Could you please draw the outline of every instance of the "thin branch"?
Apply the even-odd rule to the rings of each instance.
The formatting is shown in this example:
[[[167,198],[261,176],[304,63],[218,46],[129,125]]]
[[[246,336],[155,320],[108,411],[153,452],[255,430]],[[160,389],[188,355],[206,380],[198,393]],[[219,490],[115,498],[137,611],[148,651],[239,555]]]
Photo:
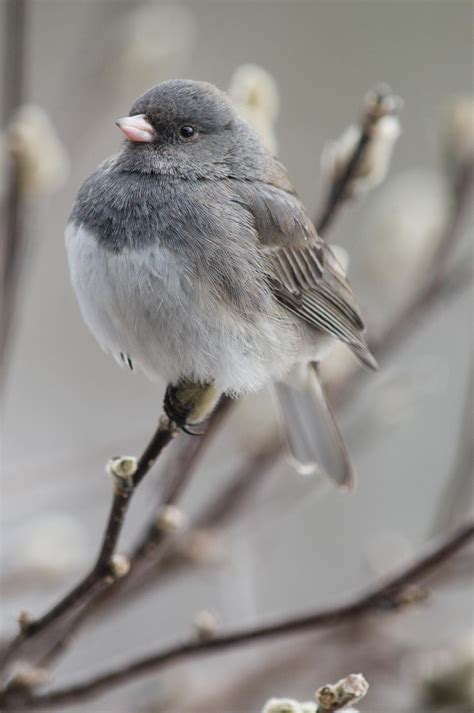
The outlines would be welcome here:
[[[7,169],[8,175],[2,214],[1,261],[1,296],[0,343],[0,359],[3,382],[5,378],[7,342],[11,331],[12,319],[14,311],[22,257],[24,252],[24,235],[20,167],[18,157],[10,150],[7,157],[8,161]],[[4,10],[4,39],[5,55],[4,59],[2,127],[5,131],[15,112],[23,101],[27,8],[27,0],[7,0]]]
[[[450,260],[462,235],[461,227],[472,193],[474,181],[474,166],[471,164],[462,166],[459,173],[454,179],[452,189],[452,206],[450,216],[431,265],[426,268],[427,278],[381,332],[378,337],[369,341],[369,345],[376,358],[380,360],[397,347],[418,325],[421,319],[444,293],[444,288],[456,288],[451,279],[453,275],[459,277],[459,286],[464,286],[471,278],[471,274],[463,270],[450,269]],[[357,368],[335,386],[331,394],[331,399],[336,406],[354,395],[355,390],[360,384],[365,373],[361,369]]]
[[[163,508],[175,504],[189,481],[203,455],[210,445],[234,406],[233,399],[223,397],[212,416],[204,434],[200,438],[193,437],[183,438],[172,461],[168,466],[163,489],[160,493],[157,505],[154,513],[137,542],[130,557],[130,568],[126,574],[109,582],[107,587],[93,590],[87,602],[65,622],[60,633],[53,637],[51,642],[46,644],[40,659],[40,666],[49,666],[63,653],[88,619],[124,590],[129,591],[129,582],[137,580],[141,582],[144,565],[153,564],[155,572],[160,572],[156,564],[163,553],[164,545],[168,543],[169,533],[159,525],[158,515]]]
[[[178,499],[187,483],[205,452],[212,442],[229,414],[235,402],[227,397],[223,397],[212,416],[205,432],[200,438],[192,437],[183,450],[174,461],[173,473],[167,477],[167,487],[159,499],[155,514],[151,522],[146,528],[136,545],[131,556],[131,571],[141,558],[145,556],[151,547],[156,549],[164,537],[164,532],[157,522],[156,516],[163,506],[174,504]]]
[[[142,675],[160,670],[177,662],[240,646],[249,643],[343,624],[370,613],[380,613],[397,610],[401,606],[418,600],[407,595],[407,588],[426,577],[446,562],[474,538],[474,522],[469,521],[454,533],[430,548],[411,563],[344,605],[317,611],[303,616],[281,620],[272,624],[248,628],[221,635],[209,640],[193,640],[173,645],[154,653],[117,667],[76,684],[48,692],[36,694],[23,690],[10,689],[4,692],[0,698],[4,710],[38,709],[78,703],[118,685],[123,685]]]
[[[448,273],[447,264],[459,238],[462,220],[472,186],[472,170],[464,166],[453,183],[453,202],[451,216],[433,262],[433,268],[426,281],[373,342],[372,350],[379,359],[395,349],[412,331],[418,322],[436,303],[447,287],[453,292],[466,283],[466,273],[455,269]],[[122,591],[136,591],[160,574],[156,564],[162,556],[160,545],[165,541],[164,532],[157,526],[155,516],[137,544],[131,558],[131,567],[127,576],[98,591],[66,626],[62,635],[56,639],[53,649],[42,658],[49,662],[62,652],[71,637],[95,611]],[[283,453],[283,444],[277,439],[271,436],[259,449],[246,460],[227,489],[216,498],[201,515],[194,525],[199,528],[218,526],[248,498],[254,484],[261,480]],[[163,495],[160,500],[161,505],[174,503],[202,454],[214,437],[232,405],[231,400],[224,400],[202,440],[194,439],[187,443],[174,462],[174,471],[168,481],[168,493]],[[332,395],[333,400],[339,407],[350,398],[365,374],[358,370],[339,383]],[[459,277],[452,286],[453,275]],[[146,575],[149,569],[152,576]]]
[[[122,597],[123,592],[127,598],[159,580],[177,564],[183,561],[182,550],[179,546],[164,554],[160,548],[163,532],[155,525],[155,517],[137,544],[131,557],[130,571],[125,577],[116,580],[104,591],[99,592],[97,597],[93,597],[77,615],[75,619],[68,622],[59,638],[55,639],[54,647],[42,657],[41,664],[49,664],[64,652],[67,645],[88,619],[110,602]],[[187,535],[191,537],[194,530],[220,527],[246,504],[256,485],[261,483],[276,462],[283,456],[284,446],[280,439],[270,436],[245,460],[229,483],[204,509],[192,525]],[[383,338],[381,352],[375,351],[377,356],[395,349],[412,332],[412,321],[408,318],[418,319],[427,314],[449,287],[449,296],[456,294],[471,280],[471,275],[456,267],[436,285],[436,289],[432,288],[414,313],[406,307],[407,320],[403,329],[397,324],[396,333],[385,348]],[[207,440],[200,449],[200,440],[190,438],[174,463],[175,472],[170,482],[175,478],[179,480],[187,468],[188,474],[192,473],[203,451],[209,445]],[[364,372],[358,370],[353,378],[343,382],[334,394],[336,403],[340,408],[347,400]],[[387,325],[384,333],[391,335],[391,325]],[[162,500],[162,506],[173,501]],[[229,401],[229,409],[233,402]]]
[[[95,596],[114,581],[117,575],[114,571],[112,560],[134,492],[164,449],[177,434],[174,423],[166,417],[162,417],[158,428],[149,444],[143,453],[129,479],[116,478],[110,512],[99,553],[93,566],[87,575],[53,607],[38,619],[24,622],[21,631],[3,653],[0,665],[2,670],[15,657],[20,653],[24,643],[44,632],[51,627],[61,618],[82,607],[90,595]]]
[[[315,220],[316,231],[326,237],[326,232],[332,223],[343,204],[347,201],[351,194],[350,187],[353,180],[358,174],[361,167],[374,134],[374,129],[378,121],[389,114],[393,114],[398,109],[399,99],[391,94],[386,87],[382,87],[367,96],[360,124],[360,135],[351,155],[349,156],[342,172],[336,176],[334,181],[327,189],[325,202]]]

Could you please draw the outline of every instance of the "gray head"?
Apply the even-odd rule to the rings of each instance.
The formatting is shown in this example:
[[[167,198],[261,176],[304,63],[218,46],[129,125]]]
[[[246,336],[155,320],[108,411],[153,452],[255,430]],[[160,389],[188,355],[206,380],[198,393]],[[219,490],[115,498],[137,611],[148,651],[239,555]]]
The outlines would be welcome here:
[[[189,80],[171,80],[162,83],[149,90],[133,104],[128,117],[119,120],[117,124],[127,137],[122,156],[125,170],[162,173],[199,175],[222,174],[224,166],[234,161],[240,147],[246,154],[256,150],[255,143],[259,143],[253,131],[239,119],[230,99],[225,94],[209,83]]]

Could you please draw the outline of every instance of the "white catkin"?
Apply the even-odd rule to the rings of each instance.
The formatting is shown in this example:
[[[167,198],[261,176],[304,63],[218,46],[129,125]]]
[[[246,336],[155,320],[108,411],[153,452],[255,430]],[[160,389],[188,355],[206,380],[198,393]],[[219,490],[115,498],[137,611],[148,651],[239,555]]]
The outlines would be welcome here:
[[[356,172],[347,187],[347,195],[355,195],[363,193],[379,185],[386,176],[395,144],[401,133],[400,123],[397,117],[388,115],[379,119],[373,128],[373,132],[362,159],[359,164]],[[327,143],[323,150],[321,158],[321,166],[323,178],[327,186],[335,183],[345,171],[348,164],[358,144],[361,134],[361,128],[351,124],[344,132],[339,139]]]
[[[441,136],[443,147],[449,167],[461,164],[466,164],[474,162],[474,98],[466,96],[453,99],[445,113],[441,128]]]
[[[231,79],[228,92],[236,107],[241,117],[251,125],[259,135],[265,145],[273,154],[277,153],[277,140],[275,132],[275,124],[279,110],[279,93],[276,81],[271,74],[261,67],[253,64],[246,64],[237,67]]]
[[[13,152],[19,162],[21,186],[24,195],[34,197],[44,196],[56,191],[65,183],[69,170],[69,159],[65,148],[60,140],[50,119],[46,113],[41,107],[31,104],[25,104],[17,110],[2,140],[3,147]]]
[[[418,275],[429,262],[437,248],[449,215],[449,195],[441,177],[429,171],[418,169],[404,172],[391,179],[374,200],[365,220],[362,231],[366,237],[368,244],[368,264],[373,281],[386,290],[392,291],[400,287],[400,275],[404,274],[407,280]]]

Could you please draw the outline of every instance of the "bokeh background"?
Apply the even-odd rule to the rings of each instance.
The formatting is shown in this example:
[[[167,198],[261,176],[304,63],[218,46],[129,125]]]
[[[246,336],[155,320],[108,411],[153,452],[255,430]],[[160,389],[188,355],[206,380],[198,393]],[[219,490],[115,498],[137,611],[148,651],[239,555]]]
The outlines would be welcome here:
[[[349,251],[350,278],[374,336],[421,281],[447,209],[442,173],[442,115],[451,98],[472,93],[472,3],[459,1],[207,2],[170,3],[111,0],[29,0],[26,45],[26,99],[46,110],[67,155],[68,175],[54,194],[29,200],[26,227],[28,241],[6,375],[2,427],[2,637],[12,633],[19,609],[40,613],[83,572],[95,554],[109,500],[109,483],[103,474],[104,464],[113,453],[138,453],[155,426],[165,385],[150,385],[142,376],[122,370],[102,352],[83,324],[70,286],[62,233],[78,187],[91,169],[121,145],[114,119],[127,113],[134,99],[153,84],[171,77],[203,78],[227,90],[238,65],[251,62],[267,69],[277,84],[280,108],[275,128],[280,157],[312,215],[321,201],[320,156],[324,144],[357,120],[366,90],[383,80],[403,97],[402,132],[386,182],[365,198],[345,207],[331,231],[331,240]],[[466,289],[424,317],[412,335],[388,358],[338,416],[357,465],[357,492],[345,496],[296,475],[281,461],[241,514],[218,534],[219,562],[167,581],[90,625],[60,665],[55,679],[72,678],[187,635],[199,609],[216,611],[224,629],[338,602],[417,550],[432,533],[454,526],[469,508],[469,487],[451,478],[461,439],[468,439],[472,296]],[[355,670],[362,670],[373,686],[363,711],[371,713],[425,710],[418,701],[424,673],[450,646],[467,646],[473,624],[472,587],[459,577],[449,586],[439,586],[426,606],[336,634],[312,635],[242,650],[171,670],[86,704],[83,710],[252,713],[274,694],[310,698],[315,687]],[[276,424],[272,401],[264,393],[241,402],[218,441],[204,459],[183,501],[183,510],[191,513],[231,476],[240,462]],[[124,550],[148,515],[161,471],[157,469],[138,492],[124,536]],[[443,509],[448,493],[463,492],[462,505],[448,516]],[[468,246],[470,227],[466,222],[461,253]],[[275,657],[274,669],[260,671],[261,664]]]

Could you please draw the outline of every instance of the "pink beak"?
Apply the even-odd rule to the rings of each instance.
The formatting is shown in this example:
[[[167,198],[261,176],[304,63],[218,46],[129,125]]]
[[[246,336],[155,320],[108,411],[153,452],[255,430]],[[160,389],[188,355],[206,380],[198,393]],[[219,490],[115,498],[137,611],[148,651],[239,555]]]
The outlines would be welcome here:
[[[146,119],[144,114],[139,114],[122,118],[116,121],[116,124],[130,141],[140,143],[138,142],[152,143],[156,138],[156,131]]]

